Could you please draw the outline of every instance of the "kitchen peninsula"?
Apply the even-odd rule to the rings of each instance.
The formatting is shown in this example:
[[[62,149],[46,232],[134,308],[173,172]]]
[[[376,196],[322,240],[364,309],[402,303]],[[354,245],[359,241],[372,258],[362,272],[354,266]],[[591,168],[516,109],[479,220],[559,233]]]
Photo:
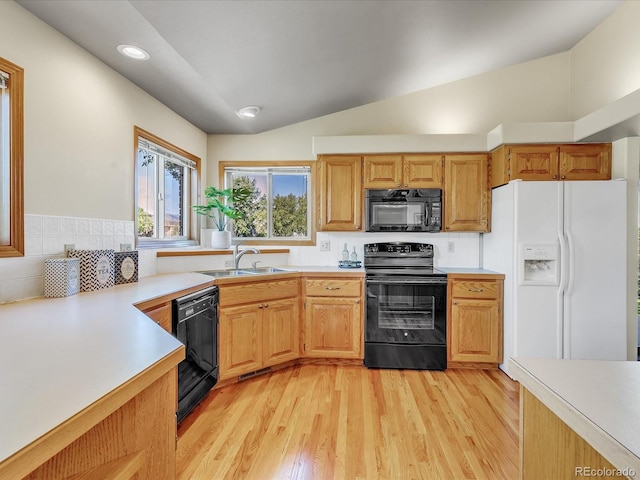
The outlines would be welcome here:
[[[592,477],[605,478],[636,477],[640,471],[640,418],[638,414],[638,400],[640,396],[640,362],[517,358],[510,360],[510,371],[521,384],[520,430],[521,454],[520,464],[523,479]]]
[[[175,478],[176,407],[177,403],[176,366],[184,357],[184,346],[133,305],[153,299],[168,301],[178,293],[184,294],[199,290],[214,282],[199,274],[183,273],[144,278],[137,283],[55,299],[41,298],[4,305],[0,308],[0,322],[3,326],[0,344],[0,478],[86,478],[77,476],[83,473],[90,478],[114,478],[118,475],[128,478],[138,471],[140,478]]]

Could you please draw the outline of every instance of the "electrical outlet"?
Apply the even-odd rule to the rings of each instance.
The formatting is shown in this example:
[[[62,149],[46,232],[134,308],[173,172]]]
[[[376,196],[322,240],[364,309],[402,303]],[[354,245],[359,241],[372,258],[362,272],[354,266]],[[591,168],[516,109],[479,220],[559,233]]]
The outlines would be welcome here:
[[[319,246],[320,244],[320,251],[330,251],[330,241],[320,241]]]
[[[224,267],[227,268],[233,268],[234,266],[234,261],[232,260],[225,260],[224,263]]]
[[[450,253],[454,253],[455,251],[455,242],[453,241],[449,241],[448,244],[448,252]]]

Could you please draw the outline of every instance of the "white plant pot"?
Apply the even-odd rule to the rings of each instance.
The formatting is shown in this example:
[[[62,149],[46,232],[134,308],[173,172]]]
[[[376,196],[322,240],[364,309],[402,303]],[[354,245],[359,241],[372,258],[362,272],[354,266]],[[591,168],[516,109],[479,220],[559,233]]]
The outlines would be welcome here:
[[[226,231],[213,230],[211,234],[211,248],[216,249],[228,249],[231,245],[231,231]]]

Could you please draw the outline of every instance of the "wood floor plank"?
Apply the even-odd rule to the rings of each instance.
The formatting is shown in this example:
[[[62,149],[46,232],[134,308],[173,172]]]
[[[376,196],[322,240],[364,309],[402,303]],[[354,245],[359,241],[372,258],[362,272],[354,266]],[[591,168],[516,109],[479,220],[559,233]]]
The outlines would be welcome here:
[[[517,383],[498,370],[407,371],[367,369],[361,366],[304,364],[263,375],[216,390],[180,425],[177,456],[178,479],[203,480],[231,479],[254,480],[279,479],[317,480],[386,479],[512,479],[518,477],[518,428],[519,394]]]

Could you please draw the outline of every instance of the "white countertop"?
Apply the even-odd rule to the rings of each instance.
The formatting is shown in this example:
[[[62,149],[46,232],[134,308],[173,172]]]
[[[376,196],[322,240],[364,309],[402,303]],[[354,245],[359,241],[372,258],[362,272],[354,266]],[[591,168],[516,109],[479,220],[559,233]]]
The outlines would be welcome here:
[[[510,358],[509,368],[515,379],[519,382],[613,465],[620,469],[631,468],[640,473],[640,362],[519,358]]]
[[[42,298],[0,305],[0,458],[1,462],[180,347],[181,343],[136,308],[133,304],[210,283],[212,278],[190,272],[141,278],[139,282],[62,298]]]

